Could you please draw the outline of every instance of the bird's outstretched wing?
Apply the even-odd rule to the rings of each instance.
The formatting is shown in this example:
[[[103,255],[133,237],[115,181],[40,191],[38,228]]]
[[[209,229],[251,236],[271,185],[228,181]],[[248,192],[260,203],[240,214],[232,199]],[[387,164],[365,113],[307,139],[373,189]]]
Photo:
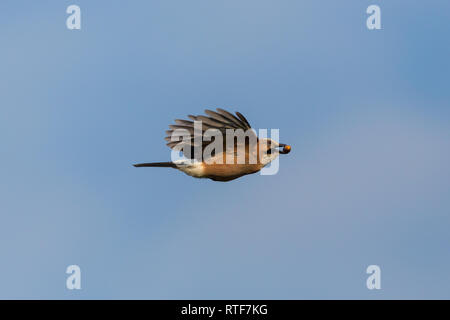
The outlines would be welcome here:
[[[189,133],[190,138],[184,147],[190,148],[190,155],[184,154],[187,158],[196,159],[196,153],[194,152],[194,148],[198,140],[199,142],[198,136],[201,135],[201,145],[202,155],[205,147],[214,142],[214,138],[205,138],[204,133],[209,129],[216,129],[220,131],[223,138],[224,150],[227,148],[226,143],[226,137],[227,129],[231,129],[236,130],[241,129],[257,141],[257,137],[256,134],[247,120],[241,113],[236,112],[236,116],[229,112],[221,108],[217,108],[216,111],[209,110],[205,110],[205,115],[200,115],[196,116],[192,115],[188,115],[189,120],[176,119],[174,124],[169,126],[170,130],[166,131],[167,136],[164,140],[168,141],[167,145],[172,149],[176,148],[178,150],[184,145],[180,145],[181,137],[177,137],[176,131],[182,130]],[[201,121],[201,130],[194,130],[194,121]],[[239,147],[238,145],[238,139],[235,139],[235,148]],[[246,145],[250,139],[249,138],[245,140]]]

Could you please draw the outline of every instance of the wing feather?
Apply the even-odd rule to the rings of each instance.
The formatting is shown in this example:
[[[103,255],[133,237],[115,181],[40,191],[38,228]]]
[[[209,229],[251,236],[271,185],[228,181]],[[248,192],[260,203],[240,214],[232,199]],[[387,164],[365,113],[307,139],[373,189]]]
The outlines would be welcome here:
[[[172,136],[175,130],[187,130],[191,136],[189,140],[184,142],[188,144],[186,145],[191,147],[191,153],[190,158],[194,160],[194,154],[193,149],[195,145],[196,136],[193,134],[198,134],[194,129],[194,121],[202,121],[202,128],[201,132],[202,136],[207,129],[218,129],[223,135],[224,151],[226,147],[225,144],[226,141],[225,136],[227,129],[241,129],[245,132],[250,129],[251,134],[253,134],[257,140],[256,134],[247,120],[240,112],[236,112],[236,116],[229,112],[221,108],[217,108],[216,111],[209,110],[205,110],[205,115],[187,115],[190,120],[176,119],[174,124],[169,125],[170,130],[166,131],[167,136],[164,140],[168,141],[167,145],[172,149],[179,145],[182,139],[180,136],[177,141],[172,141]],[[202,154],[205,147],[215,140],[207,141],[202,137]]]

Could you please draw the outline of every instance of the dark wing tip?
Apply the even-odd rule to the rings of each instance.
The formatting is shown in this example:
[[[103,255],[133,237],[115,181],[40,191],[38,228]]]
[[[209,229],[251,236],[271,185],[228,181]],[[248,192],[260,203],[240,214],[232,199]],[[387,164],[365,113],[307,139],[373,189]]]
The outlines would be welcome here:
[[[251,127],[251,126],[247,120],[240,112],[236,112],[236,114],[240,119],[241,120],[248,126],[248,129],[252,128]]]

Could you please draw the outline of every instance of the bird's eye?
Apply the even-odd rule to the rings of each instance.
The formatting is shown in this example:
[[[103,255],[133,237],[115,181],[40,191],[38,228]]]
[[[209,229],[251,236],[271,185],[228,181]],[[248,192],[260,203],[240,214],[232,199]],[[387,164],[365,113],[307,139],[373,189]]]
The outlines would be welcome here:
[[[267,154],[271,154],[272,153],[272,149],[268,149],[267,152]]]

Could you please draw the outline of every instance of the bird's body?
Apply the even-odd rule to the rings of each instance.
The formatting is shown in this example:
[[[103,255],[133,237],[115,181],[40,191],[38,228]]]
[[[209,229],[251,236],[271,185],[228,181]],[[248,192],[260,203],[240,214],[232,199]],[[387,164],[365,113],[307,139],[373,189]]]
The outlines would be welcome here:
[[[177,169],[195,178],[207,178],[217,181],[230,181],[245,175],[258,172],[277,157],[279,153],[289,153],[291,147],[267,138],[258,139],[245,118],[237,112],[237,117],[220,108],[215,111],[205,110],[210,117],[202,116],[189,116],[194,122],[186,120],[175,120],[177,124],[169,126],[172,130],[167,131],[167,145],[171,148],[182,152],[187,158],[166,162],[159,162],[135,164],[134,167],[168,167]],[[229,134],[228,129],[246,131],[242,141],[238,136],[233,136],[231,145],[226,144],[230,141],[225,138],[221,140],[216,135],[214,141],[210,138],[204,139],[212,129],[217,134]],[[196,126],[198,121],[202,121],[200,129]],[[212,143],[216,143],[215,148],[211,148]],[[201,135],[200,145],[197,139]],[[182,135],[183,141],[178,140]],[[278,152],[279,147],[284,149]]]
[[[262,166],[255,164],[236,164],[232,165],[228,164],[207,164],[203,162],[194,162],[189,164],[181,163],[176,163],[176,168],[185,173],[193,177],[200,178],[207,178],[211,179],[215,181],[228,181],[233,180],[247,174],[258,172],[262,167]]]
[[[217,181],[230,181],[245,175],[258,172],[264,165],[260,163],[254,164],[224,164],[226,163],[219,164],[215,163],[207,164],[207,163],[194,160],[177,160],[172,162],[156,163],[147,163],[134,165],[137,167],[168,167],[177,169],[185,173],[190,176],[197,178],[208,178]]]

